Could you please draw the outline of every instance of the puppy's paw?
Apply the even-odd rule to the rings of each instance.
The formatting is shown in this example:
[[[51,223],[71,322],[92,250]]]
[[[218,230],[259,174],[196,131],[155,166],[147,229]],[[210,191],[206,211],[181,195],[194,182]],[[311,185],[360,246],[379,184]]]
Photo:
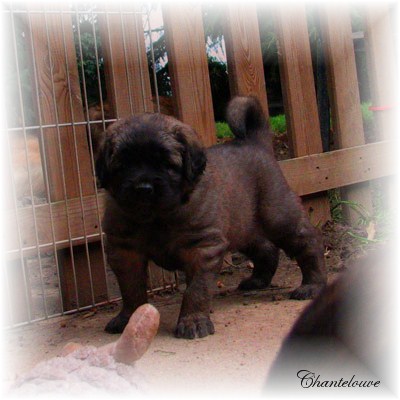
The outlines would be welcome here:
[[[105,331],[112,334],[121,333],[122,333],[127,324],[128,324],[130,316],[121,313],[109,321],[105,328]]]
[[[241,281],[238,287],[238,290],[244,291],[257,290],[268,288],[269,284],[261,279],[252,277],[248,277],[250,278],[246,278]]]
[[[197,336],[201,338],[215,333],[214,325],[213,324],[209,317],[201,314],[193,314],[178,318],[178,323],[175,330],[175,337],[189,339],[193,339]]]
[[[302,285],[296,289],[291,293],[290,298],[296,300],[301,300],[312,299],[316,297],[324,287],[326,285],[320,284],[306,284]]]

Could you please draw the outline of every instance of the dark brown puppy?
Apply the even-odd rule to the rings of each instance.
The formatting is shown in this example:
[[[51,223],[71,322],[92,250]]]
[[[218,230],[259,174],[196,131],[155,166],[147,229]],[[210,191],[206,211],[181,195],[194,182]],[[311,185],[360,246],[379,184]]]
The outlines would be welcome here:
[[[258,101],[250,97],[237,97],[228,105],[227,120],[237,139],[227,144],[215,146],[205,150],[199,142],[195,130],[173,118],[158,114],[141,114],[114,124],[107,131],[96,166],[99,179],[109,193],[104,220],[104,228],[107,238],[108,261],[117,277],[123,297],[123,308],[119,315],[110,321],[105,330],[109,332],[121,332],[135,309],[146,301],[146,266],[149,259],[164,268],[171,270],[181,269],[185,272],[187,285],[175,334],[179,337],[187,338],[202,337],[215,332],[209,316],[210,302],[208,282],[220,268],[226,251],[237,250],[247,255],[254,263],[254,270],[251,277],[241,282],[239,288],[246,290],[268,287],[277,268],[279,248],[297,260],[303,275],[302,285],[292,293],[292,298],[303,299],[314,297],[326,281],[322,242],[319,233],[310,223],[297,196],[289,188],[273,155],[270,131]]]
[[[397,281],[392,277],[398,269],[398,263],[392,244],[386,244],[347,265],[348,270],[343,273],[320,293],[314,301],[309,304],[297,320],[283,343],[278,355],[270,370],[265,390],[270,395],[276,392],[281,396],[287,394],[296,394],[303,388],[318,390],[319,382],[327,381],[348,381],[354,375],[356,381],[382,381],[383,385],[378,385],[372,388],[376,395],[377,386],[387,385],[390,389],[397,386],[398,378],[389,366],[395,366],[395,350],[398,340],[398,322],[394,316],[398,314],[398,299],[392,294],[397,292]],[[355,391],[357,386],[351,386],[346,383],[340,387],[350,388]],[[362,391],[368,390],[365,385]]]

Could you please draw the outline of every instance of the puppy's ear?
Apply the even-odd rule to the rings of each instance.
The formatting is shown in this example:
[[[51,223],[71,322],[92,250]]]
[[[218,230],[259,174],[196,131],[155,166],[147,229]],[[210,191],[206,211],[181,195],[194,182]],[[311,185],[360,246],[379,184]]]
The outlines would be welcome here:
[[[95,164],[96,175],[100,183],[101,187],[107,188],[109,182],[110,176],[110,172],[109,168],[113,151],[113,147],[111,142],[104,137],[103,137],[100,145]]]
[[[194,130],[189,127],[183,126],[178,126],[175,130],[176,138],[183,146],[181,152],[182,156],[183,170],[184,186],[183,190],[188,194],[190,193],[205,169],[207,160],[204,148],[200,143]]]

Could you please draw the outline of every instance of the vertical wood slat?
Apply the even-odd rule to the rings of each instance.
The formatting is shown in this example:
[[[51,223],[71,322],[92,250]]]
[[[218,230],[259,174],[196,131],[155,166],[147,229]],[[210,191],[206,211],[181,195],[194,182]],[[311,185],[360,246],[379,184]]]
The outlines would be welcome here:
[[[259,31],[257,13],[257,8],[255,4],[248,4],[235,3],[226,5],[227,11],[224,27],[224,34],[227,57],[229,80],[231,95],[252,95],[256,96],[259,100],[267,117],[269,115],[266,89]]]
[[[84,113],[79,81],[79,77],[72,26],[72,19],[70,14],[57,12],[68,10],[68,6],[64,6],[58,3],[47,3],[45,9],[53,12],[46,15],[37,12],[30,14],[32,30],[32,39],[35,50],[35,60],[38,77],[38,85],[41,115],[41,124],[72,123],[78,121],[84,121]],[[43,129],[44,150],[46,157],[51,202],[60,201],[95,194],[94,178],[85,125]],[[59,251],[61,287],[63,291],[64,303],[69,310],[69,304],[76,303],[77,293],[73,294],[65,289],[74,285],[74,273],[83,281],[90,282],[90,273],[93,278],[93,290],[102,297],[107,295],[105,273],[101,246],[92,246],[88,245]],[[40,6],[28,4],[28,8],[33,11],[40,11]],[[91,298],[84,304],[80,303],[81,306],[93,304]],[[82,209],[82,219],[86,218]],[[96,263],[91,263],[91,259],[95,259]],[[74,297],[68,298],[69,294]]]
[[[216,143],[214,116],[204,36],[201,4],[163,3],[162,7],[168,56],[168,63],[172,86],[175,114],[179,119],[193,127],[198,133],[204,144],[208,146]]]
[[[366,32],[366,47],[368,59],[368,73],[370,81],[373,106],[384,107],[388,109],[374,112],[374,118],[377,122],[378,134],[380,140],[388,140],[396,137],[397,118],[399,106],[398,83],[399,83],[396,65],[396,52],[394,40],[394,31],[391,23],[389,1],[382,1],[378,2],[367,2],[365,6]]]
[[[329,85],[334,128],[339,148],[346,148],[365,144],[356,66],[350,15],[348,6],[343,3],[324,3],[320,8],[321,24],[325,49],[325,55],[328,67]],[[372,205],[369,184],[365,183],[342,188],[342,199],[354,202],[363,205],[365,209],[372,211]],[[345,207],[344,211],[347,220],[353,224],[357,222],[359,215],[349,207]]]
[[[88,248],[89,260],[86,260],[85,255],[86,252],[85,245],[74,246],[72,254],[68,251],[64,251],[60,252],[60,263],[65,267],[60,270],[60,277],[64,311],[75,309],[79,306],[82,307],[106,301],[108,297],[106,279],[104,272],[103,254],[101,244],[98,240],[98,242],[88,243]],[[75,271],[71,268],[72,262],[71,256],[74,256]],[[89,265],[91,266],[91,274],[90,276]],[[92,296],[92,287],[93,289],[93,299]],[[75,290],[75,282],[77,290]]]
[[[1,279],[2,283],[2,295],[3,293],[2,311],[3,321],[4,325],[21,323],[29,321],[32,311],[30,308],[32,301],[29,284],[29,277],[26,276],[26,269],[25,262],[19,259],[11,260],[10,259],[4,267],[7,275],[7,283],[5,279]]]
[[[28,177],[28,167],[30,162],[29,145],[25,139],[28,134],[22,130],[7,132],[2,136],[1,146],[3,153],[1,158],[3,193],[3,206],[7,213],[12,211],[13,217],[11,223],[5,225],[3,241],[14,241],[18,246],[22,246],[21,230],[26,228],[18,219],[18,201],[26,195],[30,196],[30,189]],[[3,322],[6,326],[26,322],[32,318],[32,312],[31,308],[32,300],[29,277],[27,273],[26,258],[18,257],[12,260],[4,260],[2,275],[2,307]],[[17,75],[17,68],[27,67],[23,59],[21,67],[21,57],[16,46],[19,29],[26,27],[24,19],[10,13],[9,16],[3,15],[3,31],[5,38],[7,69],[11,77],[11,70]],[[11,96],[11,91],[5,94],[10,101],[6,114],[7,128],[22,126],[23,122],[27,123],[26,99],[20,100],[19,95]],[[22,76],[14,90],[21,88],[21,96],[24,97]],[[27,59],[28,70],[32,70],[31,65],[31,60]],[[34,104],[28,104],[34,109]]]
[[[51,13],[47,15],[33,12],[30,16],[31,20],[33,45],[35,49],[35,59],[38,76],[39,93],[41,112],[41,121],[42,125],[71,122],[84,120],[83,109],[74,44],[71,15],[65,14]],[[44,146],[46,154],[47,168],[49,178],[50,194],[51,201],[57,201],[65,199],[64,186],[65,179],[66,198],[80,197],[80,187],[84,196],[94,193],[94,183],[85,126],[75,126],[75,138],[72,127],[59,127],[60,139],[56,128],[44,128]],[[49,10],[59,11],[63,9],[58,3],[48,3]],[[38,7],[28,3],[30,10],[37,11]],[[46,31],[48,27],[48,36]]]
[[[280,61],[280,67],[289,138],[294,158],[296,157],[322,152],[316,96],[313,77],[311,53],[310,49],[306,16],[303,3],[289,6],[278,6],[276,23]]]
[[[0,162],[1,174],[3,189],[3,195],[2,210],[15,209],[15,202],[13,190],[13,183],[12,174],[14,173],[12,165],[13,158],[12,154],[13,148],[12,139],[12,135],[8,132],[1,135],[0,142],[2,151]],[[4,71],[8,74],[17,68],[15,59],[16,55],[13,38],[11,14],[9,18],[3,16],[2,21],[3,45],[3,49],[8,56],[6,59],[6,63],[4,66]],[[20,110],[13,112],[12,107],[17,107],[16,101],[13,97],[11,88],[5,91],[5,95],[10,101],[6,106],[5,112],[7,117],[3,123],[7,128],[12,127],[17,123],[19,111]]]
[[[378,107],[383,107],[382,111],[378,111],[374,112],[375,127],[377,132],[377,139],[384,140],[393,139],[398,141],[397,135],[399,127],[399,122],[398,113],[400,102],[400,97],[398,93],[399,80],[394,37],[395,33],[391,18],[390,2],[386,1],[378,2],[367,2],[365,6],[366,38],[366,49],[368,70],[373,106]],[[396,210],[398,209],[398,194],[396,181],[392,178],[386,178],[381,181],[383,192],[387,194],[385,197],[385,206],[391,209],[394,215],[398,215]],[[391,4],[395,7],[398,4]]]
[[[278,5],[276,13],[276,26],[278,41],[280,68],[285,109],[289,137],[292,153],[295,157],[299,157],[322,152],[322,144],[313,74],[305,7],[301,2],[288,5]],[[319,197],[303,199],[303,205],[308,210],[312,222],[321,224],[330,219],[330,211],[328,198],[322,193]]]
[[[145,112],[154,112],[152,97],[143,30],[142,15],[138,6],[133,3],[114,4],[110,2],[104,4],[103,10],[111,14],[102,14],[98,16],[103,49],[106,78],[107,96],[115,117],[120,118],[128,117],[134,113]]]

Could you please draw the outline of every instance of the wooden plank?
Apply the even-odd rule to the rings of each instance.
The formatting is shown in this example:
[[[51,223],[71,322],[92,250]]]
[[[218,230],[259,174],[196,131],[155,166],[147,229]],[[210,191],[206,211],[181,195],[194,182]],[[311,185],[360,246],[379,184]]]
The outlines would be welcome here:
[[[311,55],[304,2],[285,4],[277,6],[276,17],[276,30],[278,41],[281,81],[282,85],[290,148],[293,156],[298,157],[322,152],[322,145],[315,89],[314,84]],[[314,212],[309,217],[314,224],[321,224],[330,219],[330,208],[326,194],[321,194],[318,198],[308,199],[304,203],[305,208]]]
[[[11,210],[6,215],[6,226],[13,227],[17,217],[20,225],[25,228],[21,231],[21,244],[23,248],[35,247],[36,245],[53,244],[53,234],[52,227],[54,227],[54,237],[56,242],[67,241],[66,245],[69,245],[69,239],[73,240],[87,236],[95,235],[100,233],[100,226],[99,222],[104,212],[104,194],[99,194],[97,200],[95,195],[86,197],[82,199],[73,199],[57,203],[38,205],[33,208],[29,207]],[[17,249],[19,245],[18,235],[14,232],[8,236],[4,243],[6,251]],[[36,219],[38,244],[36,238],[35,225],[34,220]],[[82,222],[85,217],[85,224]]]
[[[71,252],[67,251],[63,252],[63,256],[59,258],[60,270],[60,277],[64,310],[71,310],[107,301],[107,289],[101,242],[96,242],[85,245],[73,246],[73,260],[71,256]],[[70,268],[72,264],[75,268]],[[89,263],[87,261],[88,257]]]
[[[69,6],[56,2],[45,4],[45,10],[54,12],[46,14],[40,13],[29,14],[32,30],[31,39],[33,43],[40,98],[41,124],[73,123],[84,120],[83,106],[80,88],[71,14],[60,11],[69,11]],[[95,194],[95,188],[93,170],[85,125],[43,129],[43,139],[47,173],[49,181],[51,202],[74,199]],[[68,270],[72,273],[74,261],[76,266],[74,274],[82,274],[89,280],[88,265],[92,256],[99,261],[99,269],[92,271],[93,276],[99,273],[94,279],[106,281],[100,270],[105,269],[102,260],[102,252],[96,247],[93,254],[88,254],[80,247],[72,250],[75,260],[69,259],[70,251],[61,251],[58,256],[70,264],[64,263],[64,270]],[[80,201],[75,201],[79,211],[75,214],[77,220],[73,221],[67,214],[57,215],[53,218],[53,225],[57,239],[61,228],[71,246],[69,232],[77,226],[83,232],[84,220],[86,225],[90,226],[91,222],[82,207]],[[41,245],[43,238],[52,242],[52,226],[48,217],[48,225],[38,225],[38,233],[34,232],[34,226],[28,224],[21,234],[34,240],[33,246]],[[29,3],[30,10],[37,11],[43,10],[43,5]],[[62,282],[62,288],[68,287],[72,282]],[[68,212],[68,206],[61,211]],[[66,220],[68,229],[64,231]],[[22,244],[26,246],[24,237]],[[64,277],[71,276],[64,273]]]
[[[397,125],[397,118],[399,106],[398,85],[398,75],[395,44],[394,39],[395,34],[391,19],[390,1],[381,1],[379,2],[367,2],[365,6],[366,28],[365,38],[366,40],[366,49],[368,57],[368,72],[370,81],[373,106],[378,107],[383,107],[382,111],[375,111],[374,118],[380,135],[379,139],[382,140],[394,139]]]
[[[322,153],[289,160],[280,161],[281,168],[289,184],[294,191],[301,196],[310,194],[320,191],[346,186],[379,178],[394,175],[397,171],[397,149],[394,142],[388,141],[374,143],[338,150],[326,153]]]
[[[43,254],[50,252],[51,253],[57,250],[59,258],[62,258],[66,252],[70,252],[75,246],[80,247],[78,246],[99,242],[101,239],[100,234],[94,234],[96,235],[85,237],[79,237],[58,242],[54,243],[47,243],[39,246],[16,248],[10,251],[5,253],[5,259],[10,260],[16,259],[17,257],[21,257],[21,253],[25,257],[34,257],[38,255],[38,253]],[[85,254],[86,260],[86,268],[88,264],[88,258]]]
[[[300,196],[308,195],[327,190],[394,175],[397,171],[397,148],[393,141],[383,141],[324,153],[316,154],[288,160],[280,161],[281,168],[291,188]],[[74,201],[69,201],[67,205],[63,202],[52,205],[53,215],[61,216],[68,213],[72,221],[77,222],[72,225],[71,239],[76,240],[82,236],[82,226],[78,222],[82,215]],[[99,234],[96,201],[94,196],[83,199],[85,212],[90,218],[87,225],[87,234],[94,235]],[[47,232],[49,223],[49,205],[35,206],[39,232]],[[57,233],[57,241],[67,240],[67,243],[59,243],[59,247],[69,245],[68,227],[66,221],[60,217],[60,227]],[[18,210],[20,220],[25,226],[34,224],[31,207],[24,209]],[[36,244],[34,232],[30,231],[23,237],[25,249]],[[18,242],[7,242],[4,250],[9,251],[19,248]],[[105,194],[99,195],[100,214],[103,214],[105,206]],[[15,220],[15,213],[11,211],[5,214],[5,223]],[[45,245],[47,240],[51,240],[51,237],[43,236],[42,240]],[[20,256],[17,251],[14,256]]]
[[[6,271],[7,281],[2,278],[2,286],[3,300],[2,304],[4,308],[2,311],[3,319],[3,325],[16,324],[28,321],[32,318],[32,314],[29,313],[30,308],[30,304],[32,304],[27,272],[25,268],[25,263],[19,258],[9,260],[2,265]]]
[[[320,129],[313,75],[311,54],[309,42],[307,23],[304,4],[295,4],[278,6],[276,22],[281,76],[285,110],[292,153],[296,157],[322,152],[322,144],[320,134]]]
[[[154,112],[149,73],[147,62],[142,23],[142,16],[139,12],[140,8],[134,2],[121,4],[108,2],[103,4],[101,10],[110,14],[98,14],[100,32],[103,50],[108,100],[112,108],[114,118],[124,118],[138,112]]]
[[[15,207],[16,196],[14,195],[13,186],[14,182],[13,181],[12,174],[16,172],[13,170],[12,161],[13,157],[11,153],[13,147],[9,140],[7,140],[7,134],[9,138],[10,133],[4,133],[1,138],[1,145],[3,150],[1,160],[2,180],[2,200],[2,210],[10,209]]]
[[[227,9],[226,17],[224,21],[224,36],[226,49],[231,96],[240,95],[246,96],[253,95],[258,98],[263,108],[265,114],[268,118],[269,113],[261,48],[256,4],[244,4],[235,2],[226,5]]]
[[[211,91],[206,54],[201,4],[183,3],[174,4],[167,2],[163,2],[162,7],[168,56],[168,62],[171,79],[175,111],[174,113],[179,119],[193,127],[197,132],[205,145],[209,146],[216,143],[214,116]]]
[[[2,187],[2,211],[13,210],[14,217],[17,203],[29,189],[27,174],[29,159],[29,147],[24,139],[24,131],[17,131],[5,132],[1,137],[1,147],[3,151],[1,159],[1,165],[3,174]],[[30,307],[32,303],[29,281],[29,274],[26,268],[25,259],[17,254],[13,259],[3,259],[2,268],[1,290],[2,314],[2,326],[9,326],[27,321],[33,318]],[[3,17],[3,33],[8,34],[4,44],[7,48],[9,71],[16,71],[17,67],[14,43],[12,35],[17,33],[12,31],[12,17],[16,26],[24,24],[24,20],[18,16],[5,13]],[[6,103],[7,128],[13,128],[22,126],[22,107],[18,97],[12,97],[12,91],[6,93],[6,98],[12,99]],[[3,242],[12,235],[15,244],[19,246],[18,229],[23,229],[25,226],[18,226],[15,218],[5,224],[6,229],[3,233]],[[22,86],[24,82],[14,83]],[[34,108],[34,103],[29,106]],[[30,64],[29,58],[26,62]],[[17,86],[12,89],[17,90]],[[26,32],[26,29],[20,29]]]
[[[149,289],[159,290],[168,286],[173,286],[176,282],[175,276],[175,272],[166,270],[159,267],[154,262],[150,261],[148,267],[148,274],[147,285]]]
[[[378,108],[374,113],[374,121],[377,134],[377,140],[390,139],[398,139],[398,116],[399,104],[398,85],[399,81],[397,52],[395,46],[395,27],[391,25],[396,20],[391,16],[397,12],[391,8],[398,6],[388,1],[383,1],[379,2],[368,2],[365,7],[366,11],[365,16],[366,30],[365,35],[366,49],[368,64],[368,72],[373,106]],[[385,178],[382,183],[382,192],[385,193],[384,199],[386,207],[393,210],[397,210],[398,206],[398,188],[397,183]]]
[[[365,143],[357,74],[350,16],[348,5],[344,3],[336,4],[325,2],[320,8],[321,26],[325,48],[325,55],[329,80],[329,88],[334,130],[339,148],[346,148],[361,145]],[[365,209],[372,211],[372,205],[369,184],[359,184],[354,186],[343,188],[341,192],[342,199],[354,202],[363,205]],[[345,218],[351,224],[358,222],[359,216],[351,207],[344,207]]]
[[[66,123],[84,120],[72,27],[71,15],[66,13],[62,14],[55,13],[45,14],[35,12],[28,15],[31,21],[33,46],[35,50],[35,61],[38,78],[41,119],[43,125],[49,124]],[[51,201],[58,201],[65,198],[79,197],[81,190],[84,196],[94,193],[94,182],[85,126],[77,126],[74,131],[73,127],[48,128],[43,130],[43,137],[46,156],[46,165],[49,181]],[[64,9],[60,2],[47,3],[47,10],[60,11]],[[40,10],[39,5],[32,3],[28,3],[29,10],[36,11]]]

